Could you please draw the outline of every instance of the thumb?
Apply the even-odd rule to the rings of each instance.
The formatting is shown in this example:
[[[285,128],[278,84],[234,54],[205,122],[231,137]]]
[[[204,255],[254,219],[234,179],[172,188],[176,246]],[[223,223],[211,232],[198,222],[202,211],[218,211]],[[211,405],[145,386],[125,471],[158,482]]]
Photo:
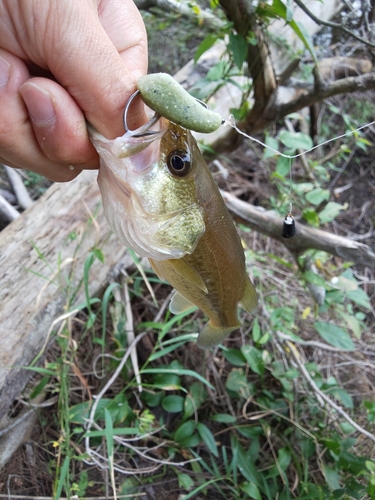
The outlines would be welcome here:
[[[52,22],[57,25],[50,31],[54,34],[46,56],[48,68],[59,82],[75,100],[84,113],[87,120],[101,133],[109,138],[117,137],[123,133],[123,114],[126,103],[136,89],[136,79],[147,72],[147,39],[143,22],[139,12],[132,1],[112,2],[105,0],[99,2],[99,14],[95,2],[79,2],[72,0],[64,3],[70,7],[70,14],[52,16]],[[133,129],[146,121],[143,103],[137,98],[132,105],[128,122],[129,128]],[[51,17],[47,20],[51,22]]]

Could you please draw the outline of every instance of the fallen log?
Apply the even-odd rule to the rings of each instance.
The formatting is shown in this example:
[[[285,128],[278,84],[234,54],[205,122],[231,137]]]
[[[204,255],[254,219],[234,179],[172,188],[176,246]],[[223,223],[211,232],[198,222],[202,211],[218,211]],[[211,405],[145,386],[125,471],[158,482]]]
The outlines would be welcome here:
[[[32,372],[20,368],[29,364],[42,348],[52,321],[75,305],[86,301],[82,282],[84,263],[90,251],[100,247],[105,257],[104,264],[95,259],[90,272],[89,290],[91,296],[95,296],[111,279],[111,273],[116,274],[115,267],[120,264],[128,265],[132,262],[123,244],[111,233],[102,213],[100,195],[96,182],[96,172],[86,171],[69,184],[54,184],[36,203],[10,224],[0,234],[0,380],[0,421],[16,397],[20,394]],[[74,304],[69,304],[73,291],[77,292]]]

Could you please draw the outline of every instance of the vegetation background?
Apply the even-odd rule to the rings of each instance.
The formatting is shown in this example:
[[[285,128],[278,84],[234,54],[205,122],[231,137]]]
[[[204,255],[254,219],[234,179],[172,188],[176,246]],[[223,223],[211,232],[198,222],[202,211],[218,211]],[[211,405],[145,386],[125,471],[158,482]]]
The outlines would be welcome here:
[[[241,312],[243,327],[212,352],[199,351],[194,341],[205,319],[197,309],[174,317],[167,311],[171,288],[156,278],[145,262],[133,255],[134,265],[97,297],[88,299],[58,330],[41,366],[33,366],[36,376],[12,411],[16,415],[27,401],[39,401],[39,421],[30,439],[20,448],[0,472],[0,495],[5,498],[140,498],[173,500],[194,498],[267,499],[375,499],[375,371],[375,316],[375,267],[355,264],[313,248],[299,255],[290,253],[278,240],[253,232],[243,219],[237,221],[252,279],[259,294],[259,308],[252,317]],[[285,216],[292,198],[296,220],[365,243],[375,250],[375,208],[374,125],[330,143],[292,162],[251,141],[237,142],[235,151],[206,152],[218,186],[242,200]],[[226,41],[228,60],[219,62],[195,89],[206,98],[212,89],[248,71],[241,39],[216,2],[187,3],[189,14],[163,9],[156,2],[143,11],[149,35],[151,72],[164,71],[173,74],[219,36]],[[317,105],[317,145],[372,121],[375,114],[373,90],[329,97]],[[371,60],[373,48],[328,25],[310,42],[304,34],[307,49],[300,53],[299,80],[312,83],[314,65],[309,43],[318,59],[342,55]],[[270,125],[256,137],[288,155],[308,148],[312,143],[303,124],[313,119],[296,112]],[[336,21],[362,37],[371,37],[371,13],[366,2],[347,5]],[[46,189],[48,183],[34,174],[26,173],[25,182],[33,199]],[[94,248],[86,258],[83,287],[88,284],[93,261],[106,259],[100,248]],[[199,16],[205,8],[221,21],[221,32]],[[289,17],[293,2],[268,4]],[[249,111],[245,99],[241,108],[233,111],[241,122]],[[257,23],[267,28],[268,16],[255,11]],[[249,33],[246,47],[260,43]],[[1,188],[10,188],[5,175],[1,175]]]

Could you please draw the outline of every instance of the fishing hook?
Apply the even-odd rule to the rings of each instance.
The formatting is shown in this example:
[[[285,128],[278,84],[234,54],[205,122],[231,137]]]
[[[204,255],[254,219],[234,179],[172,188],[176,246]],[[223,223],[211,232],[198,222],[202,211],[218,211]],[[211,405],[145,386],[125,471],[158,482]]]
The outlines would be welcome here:
[[[124,128],[126,132],[131,134],[134,137],[142,137],[147,136],[154,135],[159,133],[159,131],[153,131],[149,130],[160,118],[160,114],[156,112],[150,120],[144,125],[133,131],[129,129],[127,122],[127,117],[130,106],[135,97],[136,97],[140,94],[140,90],[136,90],[131,96],[127,102],[124,111],[123,124],[124,122]]]
[[[137,129],[133,131],[129,129],[127,122],[128,112],[131,104],[136,97],[140,94],[140,90],[136,90],[130,97],[125,106],[123,120],[125,132],[129,133],[134,137],[141,137],[153,135],[160,133],[157,131],[151,131],[150,128],[159,120],[161,115],[156,112],[150,120],[144,125]],[[200,104],[205,108],[208,109],[208,105],[196,97],[196,101]]]

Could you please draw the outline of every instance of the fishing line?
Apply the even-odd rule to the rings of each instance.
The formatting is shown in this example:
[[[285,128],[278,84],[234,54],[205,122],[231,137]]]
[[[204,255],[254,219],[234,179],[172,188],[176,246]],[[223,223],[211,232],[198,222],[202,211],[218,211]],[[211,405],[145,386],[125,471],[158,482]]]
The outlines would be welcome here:
[[[230,114],[228,120],[223,120],[223,125],[228,125],[235,129],[239,134],[249,139],[278,154],[283,157],[291,159],[297,158],[306,154],[320,147],[329,143],[337,140],[344,137],[352,135],[361,130],[375,124],[375,120],[360,127],[356,129],[347,132],[343,134],[327,140],[307,150],[295,155],[289,155],[282,153],[252,136],[248,135],[237,127],[235,121],[234,116]]]
[[[295,234],[295,221],[292,212],[292,159],[294,159],[307,154],[320,147],[342,138],[352,135],[361,130],[375,124],[375,120],[345,133],[325,141],[303,152],[293,155],[284,154],[259,140],[245,133],[237,127],[233,114],[231,114],[227,120],[223,120],[222,124],[231,126],[239,134],[259,144],[277,154],[285,158],[289,159],[289,212],[285,217],[283,224],[282,233],[282,238],[292,238]]]

